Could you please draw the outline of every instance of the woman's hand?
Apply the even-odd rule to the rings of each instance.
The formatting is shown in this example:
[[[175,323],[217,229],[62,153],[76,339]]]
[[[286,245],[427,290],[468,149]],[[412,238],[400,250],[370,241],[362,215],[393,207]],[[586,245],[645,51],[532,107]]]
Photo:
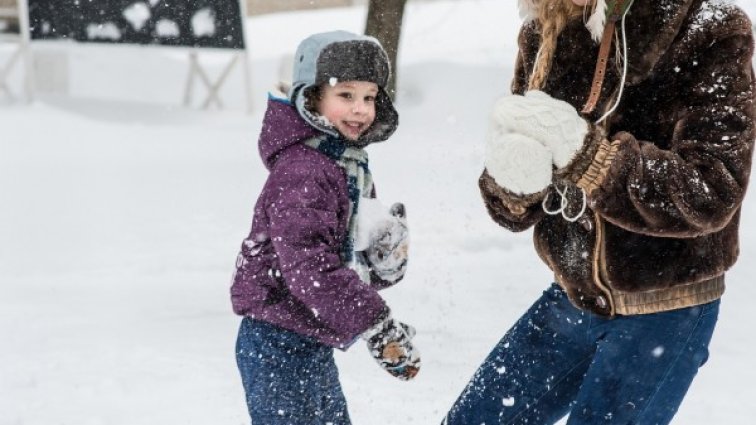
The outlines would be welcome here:
[[[508,96],[501,99],[497,104],[497,116],[504,130],[536,140],[551,152],[553,164],[559,169],[566,167],[583,147],[584,142],[589,130],[588,122],[581,117],[575,108],[568,103],[554,98],[543,92],[538,90],[528,92],[523,96]]]

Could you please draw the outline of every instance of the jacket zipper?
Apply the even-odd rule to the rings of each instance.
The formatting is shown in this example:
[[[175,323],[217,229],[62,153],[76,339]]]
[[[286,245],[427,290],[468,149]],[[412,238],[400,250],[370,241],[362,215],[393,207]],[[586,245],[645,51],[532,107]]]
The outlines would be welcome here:
[[[607,275],[605,268],[606,263],[605,258],[604,229],[604,223],[599,214],[594,211],[594,215],[596,226],[596,239],[594,248],[593,263],[593,278],[594,282],[603,293],[607,300],[611,316],[615,316],[615,306],[611,291],[611,290],[605,280],[608,282]]]

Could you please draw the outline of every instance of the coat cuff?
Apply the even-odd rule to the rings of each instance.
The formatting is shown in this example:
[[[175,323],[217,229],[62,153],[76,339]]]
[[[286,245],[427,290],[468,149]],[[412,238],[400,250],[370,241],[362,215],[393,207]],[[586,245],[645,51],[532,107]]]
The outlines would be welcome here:
[[[575,184],[589,193],[601,185],[618,150],[620,141],[609,142],[606,137],[606,133],[604,129],[593,124],[591,124],[589,133],[587,134],[582,148],[568,165],[560,169],[557,169],[554,174],[557,180],[566,180]]]
[[[391,318],[391,311],[387,306],[377,317],[374,321],[373,325],[369,328],[362,332],[358,337],[364,340],[368,340],[382,331],[384,327],[384,323]]]
[[[601,142],[598,150],[589,167],[575,184],[579,187],[583,189],[589,194],[602,185],[616,156],[620,146],[621,141],[617,140],[610,143],[607,139]]]
[[[497,198],[501,200],[501,204],[507,211],[509,215],[518,216],[522,216],[527,212],[528,208],[542,201],[543,198],[548,190],[548,187],[540,192],[532,194],[516,194],[498,185],[492,176],[491,176],[485,168],[479,180],[479,186],[484,193],[491,194],[495,194]]]

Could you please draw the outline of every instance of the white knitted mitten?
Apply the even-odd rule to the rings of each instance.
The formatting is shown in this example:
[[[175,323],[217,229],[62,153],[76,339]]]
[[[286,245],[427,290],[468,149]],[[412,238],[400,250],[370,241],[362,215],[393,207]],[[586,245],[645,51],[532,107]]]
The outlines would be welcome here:
[[[508,131],[526,136],[536,140],[552,152],[554,165],[558,168],[562,168],[568,165],[582,147],[589,130],[588,124],[578,113],[575,108],[566,102],[556,99],[541,91],[529,91],[523,96],[508,96],[501,99],[497,105],[500,110],[502,125]]]
[[[488,173],[496,182],[500,186],[515,194],[522,195],[527,195],[539,193],[551,184],[552,168],[552,153],[542,144],[530,137],[513,132],[509,117],[510,96],[499,99],[496,103],[492,113],[487,140],[485,156],[485,166]]]

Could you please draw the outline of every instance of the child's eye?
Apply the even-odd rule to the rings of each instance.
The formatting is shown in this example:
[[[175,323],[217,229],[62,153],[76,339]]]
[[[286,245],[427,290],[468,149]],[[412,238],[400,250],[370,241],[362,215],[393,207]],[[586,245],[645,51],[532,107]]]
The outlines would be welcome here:
[[[374,102],[375,100],[375,96],[366,96],[364,100],[367,102]]]
[[[339,96],[346,99],[352,99],[352,94],[347,92],[343,92],[338,94],[338,96]]]

